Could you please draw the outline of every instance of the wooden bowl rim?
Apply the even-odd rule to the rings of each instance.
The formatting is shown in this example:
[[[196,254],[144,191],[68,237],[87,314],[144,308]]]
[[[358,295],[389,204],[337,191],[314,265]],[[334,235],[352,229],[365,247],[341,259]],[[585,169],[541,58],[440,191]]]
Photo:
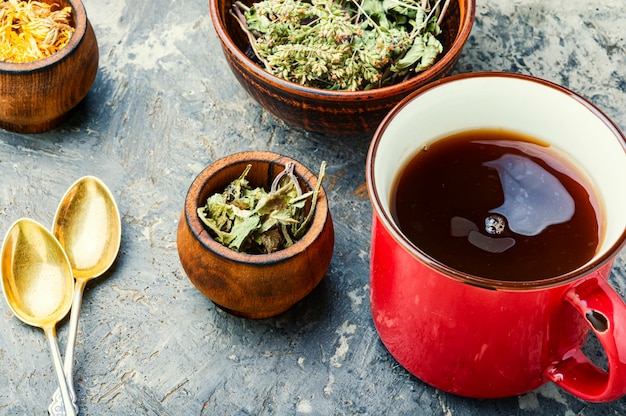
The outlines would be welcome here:
[[[469,37],[475,19],[476,7],[476,0],[457,0],[459,4],[464,4],[467,12],[461,15],[460,27],[456,37],[444,55],[430,68],[402,82],[387,86],[370,90],[350,91],[339,91],[303,86],[283,79],[273,75],[266,71],[245,55],[235,44],[221,22],[221,18],[217,4],[219,0],[208,0],[210,14],[212,22],[222,46],[238,61],[250,71],[256,77],[262,79],[265,83],[275,84],[300,96],[311,97],[322,100],[334,101],[341,100],[349,101],[368,98],[373,95],[390,96],[404,93],[409,90],[417,88],[429,80],[438,78],[441,74],[445,73],[446,69],[460,54],[464,45]]]
[[[256,265],[268,265],[281,262],[305,251],[321,236],[329,216],[329,209],[325,189],[321,187],[317,202],[316,210],[309,228],[303,237],[287,248],[268,254],[251,254],[237,252],[224,246],[212,238],[197,214],[197,208],[206,201],[200,201],[200,195],[205,184],[217,173],[233,165],[260,162],[284,167],[289,162],[293,162],[295,166],[294,173],[313,190],[318,184],[318,177],[301,163],[291,158],[277,153],[266,151],[245,151],[226,156],[214,162],[202,170],[193,181],[186,195],[184,210],[184,220],[191,234],[205,249],[221,257],[235,262]]]
[[[77,47],[83,39],[87,28],[87,15],[83,4],[81,0],[67,0],[71,7],[74,15],[75,25],[75,30],[67,44],[55,53],[47,57],[33,61],[24,63],[20,63],[0,61],[0,71],[5,72],[18,73],[25,73],[44,69],[49,66],[64,59],[75,51]]]

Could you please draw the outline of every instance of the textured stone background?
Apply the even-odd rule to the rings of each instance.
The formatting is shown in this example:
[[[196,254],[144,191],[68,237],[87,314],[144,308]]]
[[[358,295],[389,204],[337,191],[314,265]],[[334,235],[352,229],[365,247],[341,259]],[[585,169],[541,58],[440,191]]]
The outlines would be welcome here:
[[[213,29],[205,0],[84,0],[100,46],[100,69],[93,88],[72,119],[60,128],[41,135],[23,135],[0,131],[0,229],[6,230],[14,220],[26,216],[50,225],[59,200],[73,180],[88,174],[102,178],[116,196],[123,219],[123,240],[119,259],[108,275],[88,285],[84,299],[77,345],[75,377],[82,415],[261,415],[276,414],[321,415],[383,414],[474,415],[626,415],[626,398],[609,404],[587,404],[549,384],[523,396],[499,400],[473,400],[449,395],[422,383],[400,367],[383,347],[372,324],[368,300],[368,269],[371,208],[364,187],[364,165],[369,139],[361,137],[331,138],[296,132],[270,116],[248,97],[228,70]],[[280,317],[258,321],[236,318],[218,309],[189,283],[180,265],[176,249],[175,231],[187,188],[202,168],[223,155],[250,149],[272,150],[293,157],[314,169],[323,160],[329,161],[327,189],[335,222],[336,242],[334,257],[325,280],[309,297]],[[502,70],[536,75],[569,87],[598,105],[622,130],[626,130],[626,17],[623,0],[572,1],[568,0],[478,0],[475,26],[455,72]],[[43,331],[23,325],[4,304],[0,308],[0,415],[45,415],[56,381]],[[623,251],[615,266],[611,281],[622,295],[626,294],[626,255]],[[68,329],[65,321],[59,327],[59,341],[63,352]],[[602,351],[592,339],[586,351],[602,360]]]

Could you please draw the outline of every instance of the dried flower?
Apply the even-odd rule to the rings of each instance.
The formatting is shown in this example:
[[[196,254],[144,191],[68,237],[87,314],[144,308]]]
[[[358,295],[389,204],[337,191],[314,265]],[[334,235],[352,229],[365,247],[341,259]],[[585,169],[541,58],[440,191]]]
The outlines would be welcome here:
[[[337,90],[364,90],[392,84],[432,66],[443,47],[436,37],[440,32],[439,24],[449,0],[441,9],[439,0],[432,7],[429,0],[263,0],[249,7],[239,1],[234,4],[232,12],[248,37],[254,55],[267,71],[289,81],[312,87]]]
[[[37,1],[6,0],[0,3],[0,60],[9,62],[22,63],[29,62],[44,58],[53,54],[65,46],[68,42],[75,29],[70,25],[71,7],[60,8],[59,4],[49,4]]]

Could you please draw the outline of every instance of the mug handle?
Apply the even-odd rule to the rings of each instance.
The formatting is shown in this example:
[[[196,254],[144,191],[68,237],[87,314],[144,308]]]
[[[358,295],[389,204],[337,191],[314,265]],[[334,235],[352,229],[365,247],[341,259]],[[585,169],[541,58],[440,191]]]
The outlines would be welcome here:
[[[626,306],[613,287],[604,279],[597,274],[571,287],[564,293],[563,300],[572,305],[587,321],[605,350],[609,368],[608,372],[598,367],[590,361],[580,348],[566,352],[559,361],[551,364],[545,371],[545,375],[553,382],[570,393],[584,400],[591,402],[607,402],[615,400],[626,394]]]

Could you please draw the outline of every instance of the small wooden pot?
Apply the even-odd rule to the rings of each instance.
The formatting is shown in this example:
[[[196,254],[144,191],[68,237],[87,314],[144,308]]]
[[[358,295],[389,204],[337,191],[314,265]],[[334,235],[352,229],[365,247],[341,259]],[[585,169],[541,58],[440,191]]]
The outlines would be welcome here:
[[[334,229],[325,192],[322,188],[319,194],[314,217],[306,234],[291,246],[270,254],[248,254],[236,252],[220,244],[213,239],[198,216],[197,209],[205,204],[208,197],[216,193],[221,193],[229,183],[241,175],[248,163],[253,165],[247,176],[252,187],[260,186],[268,190],[277,174],[283,171],[289,161],[295,164],[294,172],[299,179],[303,193],[316,188],[318,178],[304,166],[295,160],[271,152],[253,151],[231,155],[217,161],[206,168],[196,177],[187,194],[177,233],[178,252],[183,268],[191,282],[206,296],[222,308],[235,315],[256,319],[270,317],[284,312],[311,292],[323,278],[331,261],[334,247]]]
[[[80,0],[42,0],[48,3],[56,3],[61,7],[72,6],[72,23],[75,30],[68,44],[51,56],[28,63],[16,63],[0,61],[0,127],[10,131],[21,133],[38,133],[53,129],[65,121],[79,102],[85,97],[96,77],[99,59],[99,51],[95,34],[86,14],[84,6]]]

